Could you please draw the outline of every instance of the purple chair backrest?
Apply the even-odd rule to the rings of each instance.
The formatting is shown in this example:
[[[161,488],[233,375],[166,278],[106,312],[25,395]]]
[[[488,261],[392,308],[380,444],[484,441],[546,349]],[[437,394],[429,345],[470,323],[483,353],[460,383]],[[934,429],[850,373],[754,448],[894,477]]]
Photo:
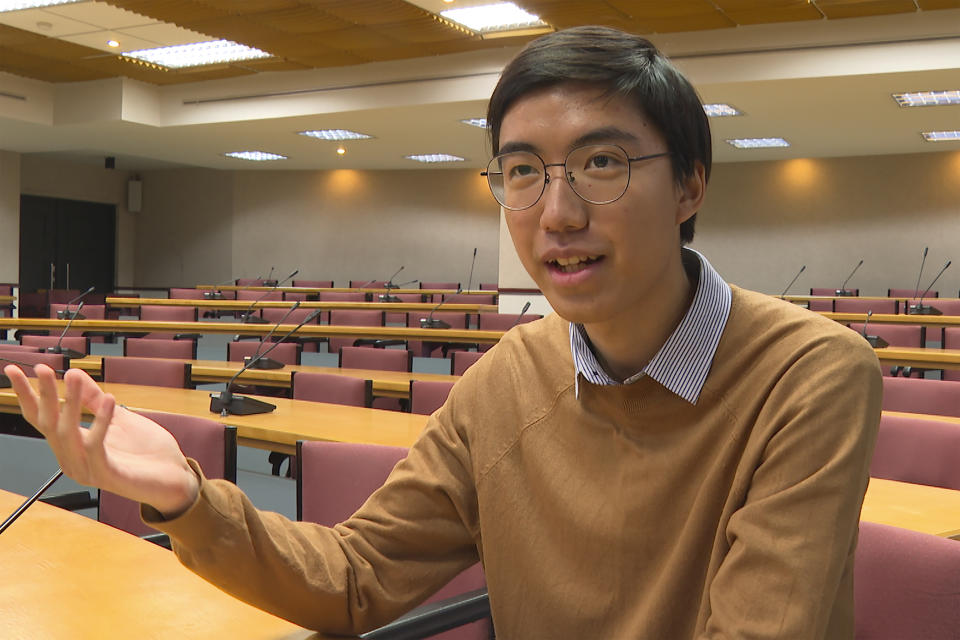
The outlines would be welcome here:
[[[340,368],[357,369],[376,369],[376,370],[409,372],[412,368],[412,352],[408,350],[394,349],[384,349],[346,346],[339,349],[339,364]]]
[[[960,300],[956,299],[938,299],[924,303],[936,308],[941,311],[943,315],[952,316],[960,316]]]
[[[25,346],[34,347],[41,350],[50,347],[56,347],[59,343],[62,349],[70,349],[85,354],[89,354],[90,350],[90,342],[89,338],[80,336],[64,336],[61,342],[59,336],[47,336],[23,335],[20,342]]]
[[[494,294],[462,294],[443,294],[443,301],[447,303],[487,305],[491,305],[494,304]]]
[[[329,325],[336,325],[363,326],[384,326],[384,315],[382,311],[370,310],[332,310],[329,315]],[[346,346],[352,346],[357,338],[355,337],[330,337],[328,343],[328,351],[331,353],[338,353],[340,348]]]
[[[294,399],[322,402],[352,406],[370,407],[372,403],[372,381],[345,375],[318,373],[298,371],[293,373],[291,382],[292,390],[292,395]]]
[[[241,361],[246,357],[252,357],[258,349],[262,353],[271,348],[275,343],[264,344],[260,349],[261,342],[254,340],[249,341],[235,341],[228,343],[227,361]],[[267,357],[285,364],[298,365],[301,361],[302,348],[300,344],[288,342],[276,344]]]
[[[10,363],[9,360],[14,360],[27,366],[18,365],[27,377],[36,377],[34,371],[33,365],[44,364],[50,367],[56,371],[65,371],[69,366],[69,361],[61,354],[44,353],[19,350],[6,350],[0,345],[0,370],[9,364],[18,364],[16,363]],[[63,374],[57,372],[56,377],[61,378]]]
[[[148,305],[143,305],[140,309],[140,321],[188,322],[196,322],[198,318],[198,307],[184,306]],[[146,335],[148,339],[172,339],[176,334],[172,332],[153,332]]]
[[[21,344],[5,344],[0,344],[0,351],[13,351],[37,353],[41,352],[41,348],[37,346],[33,346]],[[44,336],[36,336],[39,337],[46,337]]]
[[[410,387],[410,412],[416,414],[430,415],[444,404],[455,382],[416,380],[411,380]]]
[[[279,290],[273,291],[259,291],[237,290],[237,299],[251,301],[255,300],[274,301],[283,301],[283,292]]]
[[[874,314],[897,314],[899,309],[897,300],[872,300],[852,298],[838,298],[834,300],[834,310],[838,313],[866,313],[871,310]]]
[[[498,283],[480,283],[479,288],[481,290],[498,290]]]
[[[870,475],[874,477],[960,490],[960,424],[951,422],[884,414],[881,419],[879,434],[870,469]]]
[[[157,339],[148,338],[125,338],[124,343],[124,357],[167,358],[185,360],[196,360],[197,342],[192,340]]]
[[[854,575],[855,603],[855,640],[902,640],[908,638],[928,640],[956,640],[960,626],[960,542],[886,525],[861,521],[859,541],[856,551]]]
[[[292,281],[292,286],[297,287],[320,288],[334,288],[333,280],[295,280]]]
[[[80,311],[80,315],[84,316],[88,319],[105,319],[105,306],[101,305],[85,304]],[[67,311],[71,314],[77,311],[78,305],[74,304],[69,306],[65,304],[51,304],[49,318],[56,318],[59,311]]]
[[[236,483],[236,432],[234,427],[227,427],[210,419],[150,411],[137,412],[160,424],[175,437],[184,454],[198,461],[206,477],[226,479]],[[102,522],[138,536],[157,532],[141,521],[139,504],[106,491],[100,491],[98,519]]]
[[[204,299],[204,290],[189,288],[170,288],[167,296],[171,299]]]
[[[960,417],[960,382],[898,377],[884,377],[882,408],[886,411],[895,411]]]
[[[829,299],[821,300],[817,300],[810,300],[808,303],[808,308],[810,311],[821,312],[834,312],[834,299]]]
[[[463,375],[466,370],[473,364],[482,357],[483,352],[457,351],[452,353],[452,375]]]
[[[918,291],[915,289],[891,288],[888,291],[888,297],[909,298],[912,300],[915,296],[924,291],[922,288]],[[938,291],[929,291],[924,295],[924,299],[929,298],[935,298],[939,297]]]
[[[871,322],[867,327],[869,335],[875,335],[884,338],[891,346],[910,347],[923,347],[925,343],[925,327],[917,325],[898,325],[875,323]],[[850,323],[849,328],[860,334],[863,330],[863,323]]]
[[[190,375],[191,365],[182,361],[151,358],[125,357],[103,357],[102,372],[104,382],[109,382],[178,388],[187,388],[190,384]]]
[[[947,327],[943,330],[942,337],[942,348],[947,349],[960,349],[960,327]],[[956,381],[960,381],[960,370],[952,369],[945,369],[943,372],[943,380]]]
[[[298,466],[297,491],[298,519],[330,526],[346,520],[384,483],[396,464],[407,455],[407,448],[364,444],[312,441],[298,443]],[[485,586],[485,580],[479,562],[460,574],[427,601],[451,597]],[[490,636],[489,620],[481,620],[430,638],[469,640],[487,640]]]

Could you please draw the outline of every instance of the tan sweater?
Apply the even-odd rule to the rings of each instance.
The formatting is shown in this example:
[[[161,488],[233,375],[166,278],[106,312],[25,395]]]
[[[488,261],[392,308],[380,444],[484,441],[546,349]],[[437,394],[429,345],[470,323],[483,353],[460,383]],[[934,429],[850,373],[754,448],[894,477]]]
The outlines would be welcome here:
[[[567,323],[556,315],[516,328],[467,373],[386,484],[348,521],[330,530],[257,511],[230,483],[204,480],[199,501],[179,519],[154,525],[170,533],[183,563],[230,593],[307,627],[336,632],[358,632],[386,622],[425,598],[480,555],[484,563],[497,635],[508,640],[615,638],[680,640],[690,638],[853,638],[852,569],[858,519],[880,412],[881,383],[878,362],[865,341],[850,330],[787,303],[734,287],[730,318],[697,405],[691,405],[646,377],[631,385],[602,387],[583,381],[576,399]]]

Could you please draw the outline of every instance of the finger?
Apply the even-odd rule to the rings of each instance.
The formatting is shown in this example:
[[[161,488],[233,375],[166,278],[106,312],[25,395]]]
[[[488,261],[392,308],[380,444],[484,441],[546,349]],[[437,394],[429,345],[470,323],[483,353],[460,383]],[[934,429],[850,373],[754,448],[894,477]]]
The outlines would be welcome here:
[[[37,423],[38,403],[38,397],[32,386],[21,369],[15,365],[8,365],[3,370],[4,374],[10,379],[12,387],[17,396],[21,409],[22,414],[26,420],[32,424]]]
[[[80,381],[80,397],[81,405],[95,414],[99,408],[104,394],[97,382],[84,371],[79,369],[69,369],[63,378],[66,380],[68,376],[72,378],[78,378]]]
[[[102,455],[104,442],[108,428],[113,418],[115,407],[115,398],[110,394],[103,394],[99,409],[95,414],[93,422],[90,427],[88,440],[91,450],[96,451],[98,456]]]
[[[81,404],[81,389],[82,381],[75,376],[65,376],[65,400],[59,414],[58,425],[58,434],[61,439],[73,446],[78,446],[82,444],[80,432]]]
[[[42,364],[34,366],[34,372],[38,380],[39,396],[37,420],[33,425],[47,437],[51,434],[55,434],[58,421],[59,409],[59,399],[57,391],[55,374],[51,368]]]

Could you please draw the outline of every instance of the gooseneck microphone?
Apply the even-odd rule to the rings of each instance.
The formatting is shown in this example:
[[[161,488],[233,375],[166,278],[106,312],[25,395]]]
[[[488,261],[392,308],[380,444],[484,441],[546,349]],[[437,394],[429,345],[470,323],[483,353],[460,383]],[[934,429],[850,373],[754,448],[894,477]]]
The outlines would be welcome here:
[[[387,281],[384,286],[387,290],[398,288],[401,286],[393,283],[393,278],[395,278],[399,273],[403,271],[405,267],[401,266]]]
[[[71,317],[71,313],[69,309],[69,306],[81,300],[90,293],[94,291],[95,287],[91,286],[82,293],[66,303],[66,308],[57,312],[57,319],[67,319]],[[85,319],[86,316],[80,315],[76,319]]]
[[[915,290],[914,299],[918,299],[919,287],[920,283],[924,266],[928,251],[928,247],[924,247],[922,257],[921,266],[919,271],[916,285]]]
[[[923,297],[931,290],[933,286],[951,264],[953,262],[949,260],[947,262],[927,288],[919,296],[919,300],[916,304],[907,306],[907,314],[926,315],[942,315],[942,311],[932,306],[923,304]]]
[[[218,300],[223,299],[223,294],[220,288],[225,285],[236,282],[237,281],[233,278],[227,280],[214,285],[214,289],[209,291],[204,291],[203,294],[204,299],[211,299]]]
[[[260,357],[260,353],[264,346],[279,327],[290,315],[290,314],[300,306],[300,301],[296,301],[290,308],[262,339],[253,355],[248,357],[244,358],[244,362],[253,362],[250,368],[263,369],[279,369],[285,366],[282,362],[270,358]]]
[[[69,359],[77,358],[81,358],[87,355],[72,349],[62,349],[62,342],[75,319],[81,317],[80,312],[85,302],[81,301],[77,308],[68,321],[60,336],[56,345],[51,347],[46,348],[45,352],[63,355]]]
[[[276,281],[272,280],[272,275],[275,269],[272,265],[267,277],[263,279],[263,284],[266,286],[272,286],[277,284]]]
[[[241,322],[246,323],[266,324],[268,322],[261,317],[252,315],[252,311],[257,303],[261,301],[276,290],[284,283],[295,277],[300,271],[297,269],[281,281],[272,285],[270,289],[251,302],[249,306],[241,316]]]
[[[805,265],[802,265],[800,269],[794,277],[781,293],[780,298],[783,299],[790,288],[804,271],[806,267]]]
[[[432,308],[427,318],[420,318],[420,322],[421,328],[440,329],[446,329],[451,328],[450,324],[442,320],[433,318],[434,313],[438,310],[440,306],[447,302],[444,300],[440,300],[442,301]],[[457,294],[461,293],[462,288],[457,288]]]
[[[473,256],[468,280],[468,284],[466,290],[471,290],[472,282],[472,278],[476,261],[477,251],[476,246],[473,251]]]
[[[868,335],[867,328],[869,321],[873,314],[872,310],[868,310],[861,334],[873,348],[883,348],[889,346],[889,343],[881,337],[874,335]]]
[[[277,406],[266,402],[252,398],[233,394],[230,390],[231,385],[243,372],[255,366],[257,362],[303,326],[313,320],[322,313],[323,309],[316,309],[302,321],[262,353],[246,362],[243,366],[228,382],[225,390],[217,394],[210,394],[210,412],[218,413],[222,416],[233,415],[249,415],[269,412],[274,410]]]
[[[52,476],[42,485],[38,491],[29,498],[0,525],[0,535],[15,521],[55,483],[63,474],[62,470],[58,468],[56,473]]]
[[[854,292],[846,290],[846,285],[863,263],[863,259],[861,259],[852,271],[843,282],[840,288],[835,291],[835,296],[852,296]]]
[[[28,367],[32,368],[37,365],[13,359],[0,355],[0,362],[3,362],[16,365],[22,367]],[[0,373],[0,388],[8,388],[12,386],[9,377],[4,374]],[[56,374],[63,375],[65,374],[65,370],[57,369],[52,369]]]
[[[531,305],[531,301],[527,301],[522,308],[520,313],[515,320],[511,327],[517,326],[524,315],[529,309]]]

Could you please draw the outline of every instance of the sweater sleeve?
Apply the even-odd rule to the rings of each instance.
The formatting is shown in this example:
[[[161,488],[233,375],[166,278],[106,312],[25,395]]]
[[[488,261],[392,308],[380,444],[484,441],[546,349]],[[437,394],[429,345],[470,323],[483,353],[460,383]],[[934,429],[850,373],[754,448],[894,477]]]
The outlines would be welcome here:
[[[729,549],[709,587],[709,614],[701,639],[839,638],[853,636],[853,559],[861,507],[868,480],[869,464],[879,425],[882,385],[877,359],[867,345],[852,333],[821,340],[789,366],[768,395],[752,431],[762,439],[744,503],[733,512],[724,533]]]
[[[304,522],[293,522],[278,514],[258,510],[238,488],[227,481],[203,479],[198,466],[192,465],[201,477],[200,497],[184,515],[163,522],[156,511],[143,506],[144,520],[171,536],[174,551],[185,566],[221,589],[250,604],[305,627],[326,632],[354,634],[380,626],[421,603],[458,573],[478,561],[476,504],[468,452],[456,431],[432,416],[425,431],[385,482],[350,519],[331,528]]]

